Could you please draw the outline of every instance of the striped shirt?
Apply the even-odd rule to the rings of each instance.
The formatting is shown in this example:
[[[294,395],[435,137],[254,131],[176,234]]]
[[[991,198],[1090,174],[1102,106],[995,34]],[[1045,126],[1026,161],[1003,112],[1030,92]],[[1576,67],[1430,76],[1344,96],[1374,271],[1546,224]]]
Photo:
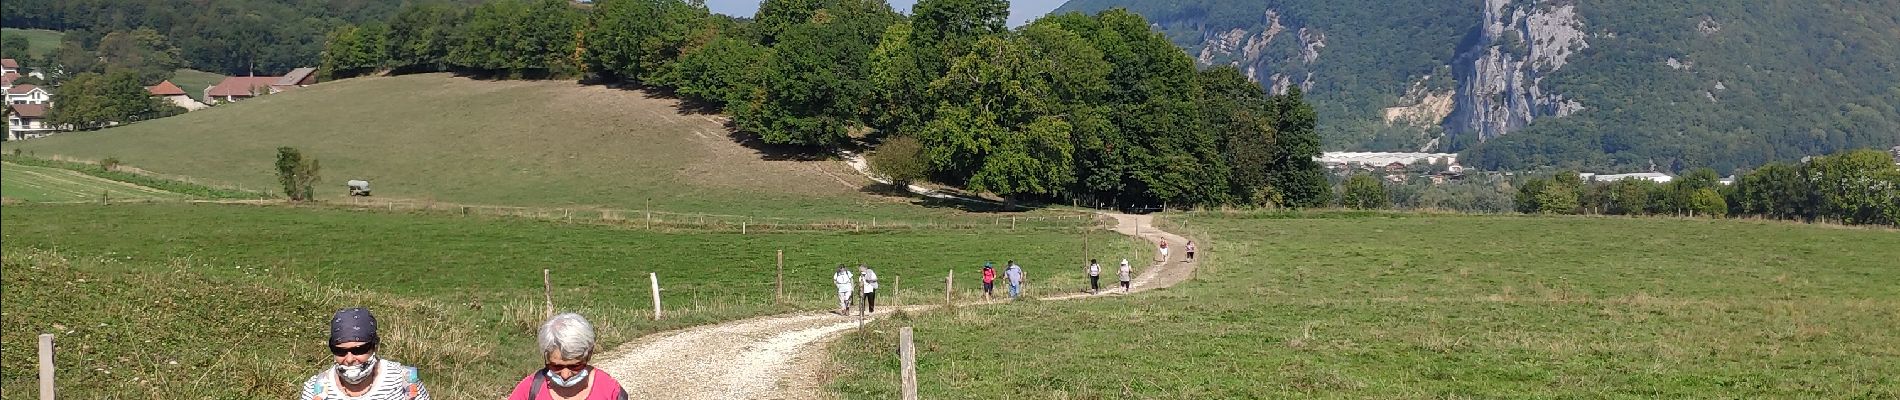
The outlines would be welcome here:
[[[334,368],[326,369],[307,380],[303,385],[300,400],[430,400],[429,394],[420,381],[415,368],[403,365],[391,360],[379,360],[369,388],[362,396],[349,396],[345,394]]]

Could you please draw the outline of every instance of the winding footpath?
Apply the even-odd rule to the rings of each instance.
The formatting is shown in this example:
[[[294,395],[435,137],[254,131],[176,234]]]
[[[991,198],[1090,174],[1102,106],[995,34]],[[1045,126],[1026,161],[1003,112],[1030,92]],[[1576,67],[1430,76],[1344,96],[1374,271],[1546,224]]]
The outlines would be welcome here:
[[[653,334],[598,355],[595,365],[612,373],[629,391],[629,398],[708,399],[811,399],[828,397],[823,386],[829,375],[822,370],[829,340],[858,327],[862,320],[854,316],[843,316],[821,311],[754,318]],[[1160,261],[1140,271],[1131,283],[1131,293],[1172,286],[1189,278],[1195,265],[1183,262],[1178,250],[1167,260]],[[1114,231],[1151,242],[1166,241],[1172,249],[1182,248],[1187,238],[1153,228],[1151,215],[1106,214],[1118,221]],[[1105,290],[1099,294],[1074,293],[1039,298],[1043,300],[1063,300],[1122,294],[1119,290]],[[907,312],[927,311],[935,305],[904,306]],[[888,315],[892,311],[883,311],[868,317],[873,319]],[[1103,271],[1112,277],[1113,271]]]

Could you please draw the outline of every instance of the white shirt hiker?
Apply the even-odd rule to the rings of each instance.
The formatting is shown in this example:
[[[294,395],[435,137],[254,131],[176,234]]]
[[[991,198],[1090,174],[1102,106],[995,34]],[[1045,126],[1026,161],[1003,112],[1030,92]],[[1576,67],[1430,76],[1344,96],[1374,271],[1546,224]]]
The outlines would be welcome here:
[[[878,279],[875,270],[867,269],[861,274],[862,289],[862,293],[874,293],[878,286]]]
[[[1094,277],[1098,277],[1100,272],[1099,263],[1091,263],[1088,267],[1088,272],[1089,276]]]
[[[1119,279],[1125,282],[1130,281],[1132,270],[1132,268],[1125,258],[1121,263],[1119,271]]]

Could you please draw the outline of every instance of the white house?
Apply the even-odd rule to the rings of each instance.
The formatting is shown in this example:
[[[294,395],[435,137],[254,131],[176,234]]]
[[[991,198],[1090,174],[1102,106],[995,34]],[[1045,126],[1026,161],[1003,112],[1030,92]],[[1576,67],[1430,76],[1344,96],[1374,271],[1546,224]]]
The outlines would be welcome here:
[[[1671,176],[1666,174],[1653,172],[1646,173],[1610,174],[1578,173],[1579,179],[1585,182],[1611,182],[1629,179],[1637,179],[1648,180],[1659,183],[1667,183],[1675,179]]]
[[[42,88],[29,84],[19,84],[7,88],[5,96],[7,104],[48,104],[51,100],[50,93]]]
[[[46,121],[47,106],[43,104],[7,104],[11,111],[8,115],[8,140],[18,140],[42,137],[54,133],[55,129]]]

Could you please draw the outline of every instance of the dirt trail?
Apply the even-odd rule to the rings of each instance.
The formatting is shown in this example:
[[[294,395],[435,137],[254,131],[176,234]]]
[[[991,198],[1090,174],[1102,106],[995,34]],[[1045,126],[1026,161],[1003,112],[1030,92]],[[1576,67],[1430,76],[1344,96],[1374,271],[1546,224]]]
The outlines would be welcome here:
[[[594,364],[614,375],[630,393],[630,398],[707,399],[814,399],[831,397],[822,388],[827,374],[820,370],[828,353],[823,347],[833,338],[860,325],[860,318],[818,311],[749,319],[653,334],[599,355]],[[1190,278],[1195,265],[1182,262],[1181,252],[1174,251],[1170,260],[1158,261],[1138,271],[1131,288],[1132,293],[1171,286]],[[1155,228],[1149,215],[1108,214],[1117,220],[1116,232],[1139,237],[1149,242],[1168,241],[1170,249],[1182,249],[1187,239]],[[1096,296],[1084,293],[1042,297],[1041,300],[1064,300]],[[903,307],[908,312],[926,311],[936,306],[923,305]],[[1112,281],[1115,267],[1105,264],[1103,273]],[[1120,290],[1104,290],[1100,295],[1120,295]],[[888,315],[892,311],[881,311],[865,321]]]

